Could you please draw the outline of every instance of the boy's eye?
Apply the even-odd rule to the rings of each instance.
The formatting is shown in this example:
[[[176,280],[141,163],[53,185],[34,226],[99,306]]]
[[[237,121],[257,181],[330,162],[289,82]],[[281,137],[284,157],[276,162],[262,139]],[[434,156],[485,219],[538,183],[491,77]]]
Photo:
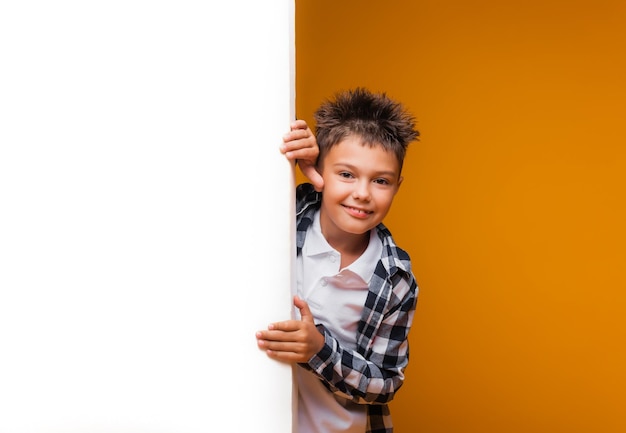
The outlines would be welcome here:
[[[377,179],[375,179],[374,182],[381,185],[387,185],[391,183],[386,179],[382,178],[381,178]]]
[[[339,175],[340,177],[347,178],[352,178],[352,174],[348,172],[340,172]]]

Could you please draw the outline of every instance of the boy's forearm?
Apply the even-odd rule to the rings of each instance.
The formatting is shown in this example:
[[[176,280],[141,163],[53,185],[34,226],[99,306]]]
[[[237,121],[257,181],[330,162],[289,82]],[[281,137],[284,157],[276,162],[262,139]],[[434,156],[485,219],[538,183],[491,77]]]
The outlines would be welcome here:
[[[404,380],[404,370],[408,362],[408,352],[406,347],[390,348],[391,351],[405,354],[397,357],[398,363],[384,368],[364,357],[356,351],[343,349],[339,343],[325,328],[324,330],[325,344],[321,351],[308,362],[306,368],[316,373],[329,387],[333,393],[359,404],[385,404],[391,401]],[[379,355],[381,359],[385,356]]]
[[[417,292],[415,281],[412,277],[403,279],[394,289],[398,302],[390,307],[377,331],[378,335],[372,338],[373,344],[366,359],[360,352],[344,349],[326,328],[321,326],[325,339],[325,343],[321,351],[308,361],[307,368],[315,372],[330,388],[336,394],[360,404],[384,404],[390,402],[404,381],[404,371],[408,363],[408,335],[415,311]],[[388,364],[390,359],[395,360],[392,365]]]

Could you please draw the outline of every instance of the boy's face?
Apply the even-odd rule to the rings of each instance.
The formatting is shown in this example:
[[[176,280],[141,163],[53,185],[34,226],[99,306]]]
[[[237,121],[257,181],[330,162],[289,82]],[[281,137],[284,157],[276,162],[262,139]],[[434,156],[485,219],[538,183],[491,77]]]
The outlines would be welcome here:
[[[380,145],[363,145],[359,136],[352,135],[330,148],[320,165],[320,169],[324,182],[323,195],[321,207],[320,220],[323,233],[329,241],[366,233],[380,223],[387,214],[401,182],[399,162],[393,152],[388,152]]]

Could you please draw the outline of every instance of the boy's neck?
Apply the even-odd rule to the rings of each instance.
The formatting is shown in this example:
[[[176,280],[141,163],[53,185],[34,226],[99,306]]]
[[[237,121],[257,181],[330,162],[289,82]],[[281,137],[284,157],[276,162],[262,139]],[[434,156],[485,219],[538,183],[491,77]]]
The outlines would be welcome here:
[[[334,238],[325,234],[322,227],[322,233],[327,241],[341,256],[341,261],[340,268],[342,269],[351,264],[363,254],[369,245],[370,233],[369,231],[362,234],[346,234]]]

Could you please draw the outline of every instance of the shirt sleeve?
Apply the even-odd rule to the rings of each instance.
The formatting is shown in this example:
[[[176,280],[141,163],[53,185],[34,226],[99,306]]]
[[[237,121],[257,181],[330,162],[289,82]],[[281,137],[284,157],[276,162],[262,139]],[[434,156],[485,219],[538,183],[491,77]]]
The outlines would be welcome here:
[[[370,348],[363,355],[357,351],[344,349],[323,325],[317,325],[326,340],[321,351],[312,357],[304,367],[316,373],[331,392],[359,404],[385,404],[391,401],[404,380],[404,371],[408,363],[408,334],[413,318],[417,297],[417,286],[413,276],[409,274],[396,279],[382,317],[371,338]]]

